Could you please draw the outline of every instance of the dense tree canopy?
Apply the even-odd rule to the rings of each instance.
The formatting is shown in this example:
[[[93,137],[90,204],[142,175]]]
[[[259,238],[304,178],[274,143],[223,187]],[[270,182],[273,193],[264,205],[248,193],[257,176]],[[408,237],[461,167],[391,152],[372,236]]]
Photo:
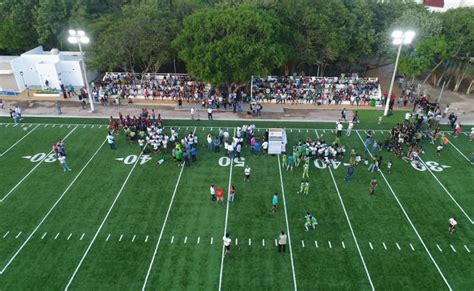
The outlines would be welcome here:
[[[391,44],[390,33],[394,28],[410,28],[418,33],[412,46],[404,47],[399,70],[412,77],[422,77],[436,85],[445,80],[451,88],[458,90],[463,81],[471,79],[474,74],[473,64],[474,50],[474,7],[466,7],[450,10],[444,13],[433,13],[411,0],[166,0],[1,0],[0,5],[0,54],[18,54],[41,44],[46,48],[69,49],[66,40],[68,28],[85,29],[92,40],[91,45],[85,47],[94,57],[92,65],[100,70],[156,71],[163,67],[169,68],[179,55],[178,69],[188,71],[205,80],[228,85],[233,82],[240,83],[248,79],[251,74],[284,73],[336,74],[356,70],[362,70],[369,65],[385,63],[394,59],[396,48]]]
[[[185,19],[183,29],[173,45],[178,49],[180,58],[184,60],[190,73],[200,79],[216,85],[224,84],[229,86],[233,83],[243,83],[248,81],[252,74],[265,75],[270,73],[272,69],[284,64],[287,54],[287,50],[280,37],[283,29],[278,19],[274,13],[257,9],[251,6],[240,6],[236,8],[217,9],[213,8],[200,10]]]

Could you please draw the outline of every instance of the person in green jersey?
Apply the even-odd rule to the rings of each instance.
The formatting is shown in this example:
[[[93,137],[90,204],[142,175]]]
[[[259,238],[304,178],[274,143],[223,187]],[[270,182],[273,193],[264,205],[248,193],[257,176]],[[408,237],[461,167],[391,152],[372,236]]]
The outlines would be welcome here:
[[[179,166],[182,165],[183,159],[183,153],[181,149],[177,149],[176,152],[176,161]]]
[[[287,153],[283,153],[282,156],[282,167],[285,168],[288,166],[288,158],[286,154]]]
[[[314,231],[318,224],[316,218],[313,216],[308,212],[307,213],[305,216],[305,221],[304,228],[305,226],[305,231],[309,231],[309,227],[311,227]]]
[[[302,177],[303,179],[305,178],[309,178],[309,163],[305,163],[303,166],[303,173]]]
[[[301,194],[303,194],[304,193],[304,189],[305,183],[303,179],[300,184],[300,190],[296,193]]]
[[[309,192],[309,185],[310,185],[309,181],[306,181],[304,184],[303,194],[306,196],[308,196]]]

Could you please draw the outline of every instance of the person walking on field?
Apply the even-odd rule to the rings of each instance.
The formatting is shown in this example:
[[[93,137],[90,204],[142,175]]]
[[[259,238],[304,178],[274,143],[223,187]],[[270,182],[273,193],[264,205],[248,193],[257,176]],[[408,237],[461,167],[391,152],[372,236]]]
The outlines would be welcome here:
[[[235,193],[235,187],[232,185],[229,191],[229,197],[228,199],[230,203],[234,201]]]
[[[207,110],[208,116],[208,120],[213,120],[213,115],[212,117],[213,109],[210,107],[209,106]]]
[[[274,193],[272,200],[272,213],[276,213],[277,209],[278,201],[278,194],[276,193]]]
[[[211,201],[216,201],[216,190],[214,185],[213,183],[210,187],[210,197]]]
[[[223,240],[225,251],[224,255],[226,256],[226,255],[230,254],[232,239],[231,241],[230,235],[231,234],[227,233],[226,234],[223,238]]]
[[[244,170],[245,177],[244,180],[246,182],[250,182],[251,169],[247,164],[246,167]]]
[[[278,237],[278,247],[280,254],[281,252],[285,253],[286,251],[287,240],[287,236],[284,232],[283,230],[282,230]]]
[[[375,194],[375,191],[378,185],[378,183],[376,179],[372,179],[370,183],[369,192],[370,196],[371,195]]]
[[[107,138],[107,141],[109,145],[112,150],[116,150],[115,139],[115,138],[110,131],[109,133],[108,131],[108,134],[106,138]]]
[[[68,171],[72,171],[69,167],[66,160],[66,156],[64,154],[60,153],[59,152],[58,160],[63,168],[64,172]]]

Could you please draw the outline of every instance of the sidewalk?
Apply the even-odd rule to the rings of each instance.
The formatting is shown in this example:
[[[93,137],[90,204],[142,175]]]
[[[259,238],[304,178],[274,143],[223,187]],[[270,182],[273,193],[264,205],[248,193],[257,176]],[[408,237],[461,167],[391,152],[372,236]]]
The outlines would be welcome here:
[[[184,102],[182,108],[178,108],[177,103],[173,101],[147,100],[143,103],[137,100],[133,105],[124,104],[120,106],[116,105],[104,106],[95,103],[95,113],[89,113],[89,107],[83,110],[77,100],[69,99],[65,100],[56,98],[61,104],[63,114],[58,116],[56,108],[56,101],[49,100],[33,100],[33,98],[20,98],[23,100],[18,100],[18,96],[14,96],[17,100],[6,100],[1,97],[4,101],[4,109],[0,109],[0,116],[9,116],[9,108],[19,105],[22,109],[25,116],[40,116],[49,117],[53,116],[57,117],[64,116],[70,117],[107,118],[110,116],[116,117],[120,111],[124,115],[130,114],[131,116],[139,114],[142,108],[155,109],[155,112],[160,113],[165,119],[191,119],[190,109],[194,104]],[[260,117],[247,114],[248,104],[245,104],[242,112],[237,113],[233,113],[229,106],[226,112],[221,108],[220,112],[214,109],[214,119],[237,120],[243,119],[268,120],[307,121],[337,121],[340,117],[340,113],[343,108],[346,108],[348,112],[348,117],[352,116],[352,110],[384,110],[380,107],[341,105],[331,105],[299,104],[294,105],[288,104],[278,104],[262,103],[263,107],[263,113]],[[464,114],[460,114],[454,107],[454,112],[457,113],[462,124],[474,124],[474,111]],[[207,114],[206,109],[199,105],[195,105],[200,119],[207,119]],[[411,106],[406,107],[397,107],[396,110],[411,110]]]

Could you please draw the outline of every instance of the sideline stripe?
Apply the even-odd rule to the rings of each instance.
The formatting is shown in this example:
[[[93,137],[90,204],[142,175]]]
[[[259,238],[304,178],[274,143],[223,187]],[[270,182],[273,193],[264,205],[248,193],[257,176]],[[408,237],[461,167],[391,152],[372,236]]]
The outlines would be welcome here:
[[[128,181],[137,165],[140,160],[140,159],[143,154],[143,149],[142,151],[138,157],[126,178],[115,198],[112,203],[109,209],[97,230],[94,236],[83,255],[76,268],[70,278],[66,286],[65,285],[65,290],[68,290],[73,281],[83,262],[87,256],[91,248],[108,218],[117,201],[120,197],[124,189],[128,182]]]
[[[6,150],[2,153],[1,152],[0,157],[2,157],[3,156],[13,148],[25,138],[29,135],[39,127],[39,125],[36,126],[21,138]]]
[[[220,291],[222,290],[223,272],[224,265],[225,249],[224,244],[222,244],[221,264],[220,269],[219,282],[219,286],[218,290]],[[227,233],[228,217],[230,203],[228,198],[227,200],[226,207],[226,211],[224,229],[224,237]],[[229,177],[228,189],[227,198],[229,197],[230,189],[230,188],[232,184],[233,161],[231,158]],[[236,130],[234,127],[234,138],[235,136]]]
[[[0,202],[2,202],[17,188],[21,185],[23,181],[31,175],[43,162],[53,151],[50,151],[49,153],[44,156],[44,158],[39,161],[23,178],[2,198],[1,197]],[[69,135],[73,133],[77,128],[77,126],[69,132],[63,139],[64,140],[66,140]]]
[[[428,249],[424,241],[421,237],[417,230],[400,201],[395,193],[392,188],[382,171],[379,169],[378,171],[381,175],[390,190],[390,191],[401,209],[410,225],[414,231],[430,258],[449,290],[453,290],[443,273],[435,260]],[[364,142],[358,131],[356,131],[357,134],[361,142],[365,146]],[[372,155],[369,151],[369,153],[372,158]]]
[[[449,144],[450,144],[455,148],[457,152],[463,156],[465,160],[466,159],[470,164],[472,164],[470,160],[470,159],[467,158],[466,155],[463,154],[452,142],[448,139]]]
[[[291,261],[292,271],[294,286],[294,290],[297,290],[297,283],[295,270],[294,263],[292,248],[290,230],[289,226],[287,210],[285,194],[283,182],[283,179],[281,170],[280,155],[277,156],[277,157],[279,173],[281,185],[282,195],[283,199],[285,218],[287,231],[289,250],[290,248],[290,257]]]
[[[448,195],[451,199],[466,217],[472,225],[474,222],[470,217],[459,204],[454,198],[451,194],[439,180],[437,177],[426,163],[419,157],[420,160],[423,164],[427,170],[428,170],[438,183]]]
[[[366,274],[372,289],[373,290],[375,290],[371,277],[361,250],[359,246],[358,241],[355,235],[355,233],[352,227],[352,225],[345,207],[345,205],[340,192],[337,184],[331,169],[332,168],[328,167],[329,171],[330,174],[334,184],[340,202],[347,222],[349,227],[356,246],[358,252],[362,263]],[[319,140],[319,135],[317,130],[315,130],[316,135]],[[331,247],[330,241],[329,243],[330,247]]]
[[[175,198],[180,181],[184,168],[184,164],[183,164],[178,177],[177,182],[174,189],[166,215],[156,244],[155,249],[152,256],[142,288],[142,290],[145,290],[153,265],[155,260],[164,231],[169,215],[172,206]],[[196,131],[196,128],[195,126],[193,133],[197,132]],[[212,243],[212,238],[211,240],[211,245]]]
[[[32,237],[37,231],[44,222],[49,216],[72,186],[86,168],[97,154],[100,150],[107,140],[105,138],[103,142],[96,151],[88,161],[82,168],[76,176],[61,195],[56,201],[46,214],[35,228],[24,242],[20,247],[10,259],[0,272],[0,274],[4,274],[3,273],[22,250]]]

